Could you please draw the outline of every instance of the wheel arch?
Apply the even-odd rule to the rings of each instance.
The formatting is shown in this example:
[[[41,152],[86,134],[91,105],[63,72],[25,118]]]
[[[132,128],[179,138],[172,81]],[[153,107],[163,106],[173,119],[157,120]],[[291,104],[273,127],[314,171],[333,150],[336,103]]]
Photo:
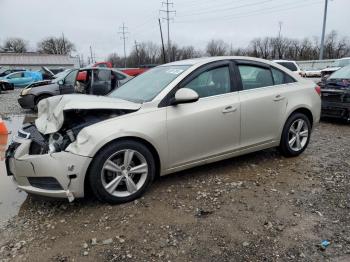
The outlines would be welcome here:
[[[45,93],[42,93],[35,95],[34,102],[36,105],[39,98],[40,99],[42,97],[51,97],[54,95],[52,94],[47,92],[43,92]]]
[[[313,127],[313,123],[314,121],[313,120],[314,118],[311,110],[306,107],[301,107],[297,108],[291,111],[286,120],[287,121],[290,117],[291,116],[296,113],[301,113],[305,115],[309,120],[310,122],[311,128]]]
[[[160,175],[161,167],[161,163],[159,154],[157,150],[153,144],[146,140],[146,139],[134,136],[127,136],[123,137],[120,137],[112,140],[103,145],[103,146],[96,151],[95,155],[97,154],[106,147],[111,144],[114,143],[127,140],[131,141],[135,141],[140,143],[146,146],[151,152],[154,158],[156,166],[156,177],[157,179]],[[91,193],[91,191],[87,177],[87,175],[89,172],[93,161],[91,161],[85,175],[84,180],[84,195],[86,195],[86,193]]]

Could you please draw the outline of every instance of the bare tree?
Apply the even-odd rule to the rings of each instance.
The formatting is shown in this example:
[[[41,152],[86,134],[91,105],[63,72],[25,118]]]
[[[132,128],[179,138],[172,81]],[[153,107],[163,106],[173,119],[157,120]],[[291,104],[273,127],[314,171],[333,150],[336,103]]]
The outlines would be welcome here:
[[[27,42],[24,40],[20,38],[9,38],[7,39],[6,39],[2,48],[4,52],[5,51],[7,52],[22,53],[27,52]]]
[[[227,54],[228,52],[228,45],[222,40],[212,40],[207,44],[206,49],[206,53],[210,56],[222,56]]]
[[[124,59],[120,57],[117,53],[113,53],[111,54],[107,57],[107,59],[110,63],[111,62],[113,67],[123,67],[124,65]]]
[[[62,37],[55,38],[57,37],[48,37],[38,43],[38,50],[40,53],[51,54],[69,55],[71,52],[75,50],[75,47],[73,43],[67,39],[66,39]]]

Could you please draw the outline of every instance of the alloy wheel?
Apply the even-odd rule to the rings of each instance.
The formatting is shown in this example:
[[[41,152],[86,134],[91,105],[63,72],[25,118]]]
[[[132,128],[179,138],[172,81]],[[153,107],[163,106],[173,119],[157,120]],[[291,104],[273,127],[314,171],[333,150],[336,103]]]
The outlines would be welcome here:
[[[102,184],[105,190],[110,194],[116,197],[127,197],[137,192],[145,183],[147,178],[148,172],[148,166],[147,162],[145,158],[142,154],[135,150],[128,149],[124,149],[117,152],[110,156],[105,162],[101,171],[101,178]]]
[[[307,123],[302,119],[298,119],[294,121],[290,127],[288,135],[288,140],[289,146],[293,151],[297,152],[303,149],[307,143],[309,135],[309,131]]]

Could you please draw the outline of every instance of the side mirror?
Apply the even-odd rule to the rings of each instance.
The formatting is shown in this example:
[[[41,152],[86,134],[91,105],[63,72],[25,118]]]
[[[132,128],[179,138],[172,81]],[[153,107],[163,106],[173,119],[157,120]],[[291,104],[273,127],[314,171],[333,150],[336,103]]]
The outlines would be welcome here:
[[[64,81],[63,80],[59,80],[58,83],[58,85],[63,85],[64,83]]]
[[[190,103],[198,101],[199,97],[198,93],[191,89],[187,88],[181,88],[175,93],[175,97],[172,99],[171,104],[174,105],[186,103]]]

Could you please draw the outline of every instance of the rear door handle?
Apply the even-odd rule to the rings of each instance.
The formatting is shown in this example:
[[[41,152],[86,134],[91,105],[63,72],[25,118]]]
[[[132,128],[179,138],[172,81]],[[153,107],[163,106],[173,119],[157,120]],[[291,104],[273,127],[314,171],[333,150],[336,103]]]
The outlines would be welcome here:
[[[237,107],[229,106],[228,106],[224,108],[222,112],[223,113],[225,113],[223,114],[233,112],[237,111]]]
[[[281,95],[276,95],[274,99],[272,100],[276,101],[279,101],[285,99],[285,97]]]

